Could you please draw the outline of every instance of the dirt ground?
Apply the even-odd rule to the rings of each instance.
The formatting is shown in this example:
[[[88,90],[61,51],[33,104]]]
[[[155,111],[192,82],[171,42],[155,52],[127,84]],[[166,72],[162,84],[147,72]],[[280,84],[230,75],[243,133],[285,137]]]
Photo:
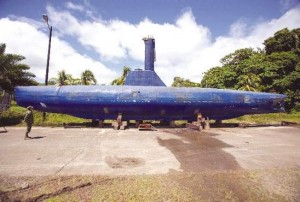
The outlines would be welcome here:
[[[93,129],[89,128],[75,129],[51,128],[33,128],[32,135],[33,139],[27,140],[23,139],[25,128],[8,128],[8,133],[0,133],[0,201],[146,201],[300,201],[300,127],[279,127],[223,128],[214,128],[205,132],[199,132],[182,128],[160,128],[156,131],[139,131],[135,129],[131,129],[124,131],[115,131],[111,129]]]

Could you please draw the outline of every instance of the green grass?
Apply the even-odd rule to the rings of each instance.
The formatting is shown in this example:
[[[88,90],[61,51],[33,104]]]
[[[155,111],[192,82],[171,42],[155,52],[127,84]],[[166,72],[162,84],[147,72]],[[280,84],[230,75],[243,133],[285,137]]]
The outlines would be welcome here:
[[[236,118],[222,121],[225,123],[252,123],[263,124],[278,123],[283,121],[290,122],[300,123],[300,112],[297,112],[293,113],[280,113],[266,114],[248,115],[243,116]]]
[[[240,117],[222,121],[225,123],[250,123],[264,124],[279,123],[282,121],[300,123],[300,112],[293,113],[285,113],[267,114],[251,115],[247,115]],[[34,111],[34,126],[61,126],[65,123],[84,123],[91,122],[91,120],[83,119],[68,115],[63,114],[51,113],[46,113],[46,120],[43,124],[43,113],[38,111]],[[10,109],[4,112],[1,116],[1,124],[7,126],[24,126],[25,124],[23,121],[24,116],[27,110],[27,109],[19,106],[13,102]]]
[[[89,120],[84,119],[63,114],[53,113],[46,113],[46,120],[44,124],[43,121],[43,113],[38,111],[34,111],[34,126],[62,126],[63,123],[83,123],[89,121]],[[5,125],[6,126],[24,126],[25,124],[23,121],[27,109],[19,106],[15,103],[12,103],[10,109],[4,112],[3,113],[1,119],[1,124]]]
[[[144,201],[264,201],[293,201],[297,200],[297,188],[300,184],[300,171],[296,168],[286,169],[248,170],[212,171],[207,172],[201,171],[194,173],[174,171],[164,175],[148,175],[126,176],[103,176],[99,175],[93,176],[51,176],[36,178],[38,177],[0,177],[1,186],[0,189],[6,196],[8,201],[34,201],[38,199],[46,201]],[[20,189],[20,186],[25,182],[31,185],[26,189]],[[280,192],[276,189],[284,190],[284,192]]]

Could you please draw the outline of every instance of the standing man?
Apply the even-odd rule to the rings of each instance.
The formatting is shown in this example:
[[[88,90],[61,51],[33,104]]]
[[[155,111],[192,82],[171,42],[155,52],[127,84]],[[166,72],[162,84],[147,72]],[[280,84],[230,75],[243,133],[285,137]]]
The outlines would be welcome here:
[[[33,122],[34,122],[33,111],[33,107],[31,106],[29,106],[27,107],[28,111],[27,110],[26,114],[24,118],[24,120],[27,126],[27,129],[24,140],[30,138],[28,135],[31,130]]]

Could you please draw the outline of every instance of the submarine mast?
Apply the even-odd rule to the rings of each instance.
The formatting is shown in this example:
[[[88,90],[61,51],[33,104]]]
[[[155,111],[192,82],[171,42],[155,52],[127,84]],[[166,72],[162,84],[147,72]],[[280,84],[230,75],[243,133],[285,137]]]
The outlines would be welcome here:
[[[149,70],[154,71],[154,62],[156,58],[155,49],[155,40],[154,38],[149,36],[150,37],[147,37],[143,38],[145,45],[145,70]]]

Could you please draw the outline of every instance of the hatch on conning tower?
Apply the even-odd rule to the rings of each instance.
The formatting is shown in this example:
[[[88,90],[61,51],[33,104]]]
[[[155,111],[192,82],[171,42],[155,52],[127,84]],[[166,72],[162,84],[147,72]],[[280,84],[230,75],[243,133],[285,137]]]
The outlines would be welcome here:
[[[138,69],[128,72],[124,85],[135,86],[166,86],[164,83],[159,77],[154,70],[154,63],[156,58],[155,49],[155,39],[152,37],[147,37],[143,38],[145,45],[145,59],[144,70]]]

